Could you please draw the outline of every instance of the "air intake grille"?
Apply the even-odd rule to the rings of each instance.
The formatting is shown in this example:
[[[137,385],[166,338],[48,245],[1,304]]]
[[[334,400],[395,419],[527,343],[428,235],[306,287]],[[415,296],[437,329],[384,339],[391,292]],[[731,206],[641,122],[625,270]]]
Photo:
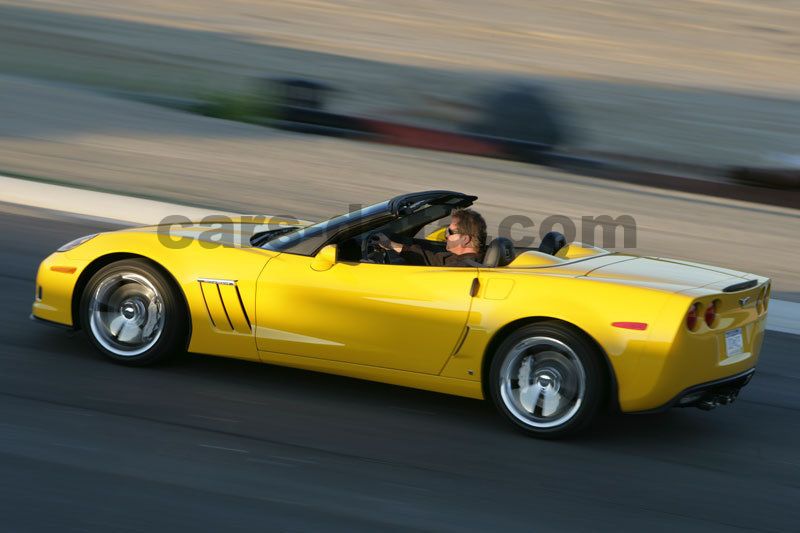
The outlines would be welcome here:
[[[210,320],[215,328],[222,331],[248,334],[252,334],[252,326],[242,300],[236,281],[232,280],[210,279],[198,279]]]

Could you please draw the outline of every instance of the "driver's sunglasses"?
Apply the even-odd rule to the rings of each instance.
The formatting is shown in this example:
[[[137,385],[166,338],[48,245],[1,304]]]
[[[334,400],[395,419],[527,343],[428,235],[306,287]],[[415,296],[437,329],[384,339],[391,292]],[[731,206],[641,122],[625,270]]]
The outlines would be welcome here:
[[[447,228],[446,226],[445,235],[448,236],[455,235],[459,235],[462,234],[458,231],[454,231],[448,226]]]

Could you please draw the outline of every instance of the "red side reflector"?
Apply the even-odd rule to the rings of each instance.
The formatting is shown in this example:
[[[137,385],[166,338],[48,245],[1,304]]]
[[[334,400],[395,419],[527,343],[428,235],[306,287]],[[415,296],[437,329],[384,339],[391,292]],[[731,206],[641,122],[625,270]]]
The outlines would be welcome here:
[[[647,330],[647,323],[635,322],[614,322],[610,325],[617,327],[625,329],[638,330]]]
[[[52,266],[50,269],[51,271],[63,273],[70,274],[74,273],[76,271],[76,267],[56,266]]]

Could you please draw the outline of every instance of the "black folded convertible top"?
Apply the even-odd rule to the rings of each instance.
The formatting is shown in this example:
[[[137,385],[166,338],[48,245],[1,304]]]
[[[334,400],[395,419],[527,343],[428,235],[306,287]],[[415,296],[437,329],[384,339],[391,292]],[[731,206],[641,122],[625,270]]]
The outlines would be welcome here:
[[[437,204],[448,203],[456,207],[469,207],[477,198],[477,196],[471,196],[459,192],[443,190],[432,190],[405,194],[397,196],[391,199],[388,204],[390,212],[397,216],[407,214],[416,210],[416,206],[421,206],[425,204]]]

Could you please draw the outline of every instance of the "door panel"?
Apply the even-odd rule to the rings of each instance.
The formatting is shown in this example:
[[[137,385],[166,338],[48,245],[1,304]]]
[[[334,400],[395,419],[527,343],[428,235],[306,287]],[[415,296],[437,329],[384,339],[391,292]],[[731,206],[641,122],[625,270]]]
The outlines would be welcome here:
[[[258,281],[256,325],[258,350],[268,351],[432,374],[438,374],[450,355],[464,329],[471,302],[469,291],[477,272],[475,268],[430,267],[363,263],[337,263],[326,271],[316,271],[311,268],[312,257],[282,254],[269,262]]]

